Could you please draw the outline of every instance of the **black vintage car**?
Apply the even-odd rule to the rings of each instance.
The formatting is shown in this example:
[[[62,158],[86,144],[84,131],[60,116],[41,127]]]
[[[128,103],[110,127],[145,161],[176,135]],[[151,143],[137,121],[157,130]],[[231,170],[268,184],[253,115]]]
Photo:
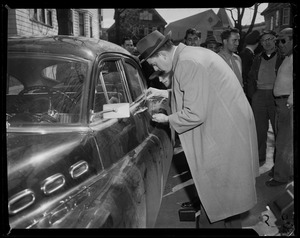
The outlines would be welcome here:
[[[53,37],[8,38],[6,105],[8,204],[9,224],[11,228],[90,228],[125,227],[153,227],[160,207],[163,192],[171,162],[173,151],[168,126],[159,126],[151,121],[151,114],[158,110],[168,113],[167,102],[161,99],[147,101],[145,95],[147,85],[139,62],[124,49],[110,42],[87,38],[64,36],[51,36]]]

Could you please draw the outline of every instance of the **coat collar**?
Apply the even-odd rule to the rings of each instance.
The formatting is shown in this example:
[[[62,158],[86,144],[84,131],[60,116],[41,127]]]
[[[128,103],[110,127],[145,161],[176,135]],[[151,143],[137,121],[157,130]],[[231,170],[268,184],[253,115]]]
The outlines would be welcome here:
[[[248,46],[247,45],[245,49],[251,52],[252,54],[253,56],[254,54],[254,52],[252,48]]]
[[[182,50],[187,46],[182,43],[179,43],[179,44],[176,49],[175,52],[172,64],[172,68],[173,72],[175,72],[175,68],[177,64],[179,57],[179,56],[182,51]]]

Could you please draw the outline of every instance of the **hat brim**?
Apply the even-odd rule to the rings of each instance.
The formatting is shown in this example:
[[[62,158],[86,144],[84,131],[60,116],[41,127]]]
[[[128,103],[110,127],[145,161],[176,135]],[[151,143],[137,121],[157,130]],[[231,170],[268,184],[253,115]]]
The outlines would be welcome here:
[[[165,42],[171,38],[172,33],[170,30],[168,33],[160,43],[153,49],[151,53],[147,54],[149,55],[145,57],[146,58],[141,59],[141,63],[142,63],[152,56]]]
[[[165,72],[163,71],[157,70],[159,71],[155,71],[149,76],[149,80],[153,80],[155,78],[165,74]]]
[[[269,32],[265,32],[263,33],[259,36],[258,40],[262,40],[260,39],[265,35],[269,34],[270,35],[274,35],[272,36],[277,37],[276,33],[274,32],[275,33],[271,32],[273,33]]]

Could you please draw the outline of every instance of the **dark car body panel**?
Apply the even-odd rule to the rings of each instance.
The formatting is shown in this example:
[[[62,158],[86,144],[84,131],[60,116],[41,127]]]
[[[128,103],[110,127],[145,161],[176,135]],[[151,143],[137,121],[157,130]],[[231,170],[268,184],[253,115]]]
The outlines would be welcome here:
[[[8,55],[17,58],[21,54],[23,62],[28,58],[42,60],[39,70],[45,67],[54,71],[53,62],[78,62],[86,67],[82,82],[80,99],[76,105],[77,120],[66,120],[69,111],[65,111],[54,119],[50,117],[55,110],[49,110],[45,121],[34,109],[22,111],[15,102],[19,94],[7,95],[7,158],[9,221],[11,228],[72,228],[153,227],[158,213],[171,161],[173,150],[168,126],[158,126],[150,120],[155,105],[160,104],[155,110],[169,111],[168,103],[150,102],[145,100],[146,83],[138,61],[122,48],[106,41],[64,36],[8,40]],[[130,117],[126,118],[104,119],[94,112],[95,98],[99,81],[107,89],[102,92],[107,104],[109,84],[102,79],[103,62],[113,62],[120,73],[124,90],[122,92],[130,106]],[[42,96],[53,100],[61,95],[54,90],[50,93],[39,90],[24,94],[24,98]],[[69,88],[56,103],[69,101],[76,90],[71,93]],[[17,65],[8,65],[8,73],[17,79],[23,75],[15,72]],[[31,85],[45,83],[51,90],[56,87],[46,81],[32,80]],[[131,85],[134,81],[130,67],[139,75],[139,84]],[[29,70],[20,81],[26,86],[24,82],[31,79]],[[49,55],[51,62],[43,61]],[[63,86],[57,86],[58,90],[63,90]],[[93,113],[96,117],[91,120]],[[141,92],[140,96],[135,94]],[[29,101],[29,105],[34,103]]]

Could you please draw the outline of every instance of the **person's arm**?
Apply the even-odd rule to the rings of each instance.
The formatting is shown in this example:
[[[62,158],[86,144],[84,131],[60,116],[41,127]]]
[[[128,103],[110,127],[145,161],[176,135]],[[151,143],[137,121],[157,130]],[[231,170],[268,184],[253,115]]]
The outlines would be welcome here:
[[[209,80],[207,72],[207,69],[197,62],[186,60],[177,65],[178,69],[176,70],[177,74],[176,76],[179,80],[180,84],[180,89],[183,93],[182,103],[183,107],[180,111],[175,112],[168,116],[169,122],[174,129],[179,133],[182,133],[202,124],[206,120],[207,112],[208,96],[210,92],[208,81]]]
[[[163,89],[159,89],[151,87],[149,87],[146,92],[146,95],[147,99],[151,99],[153,97],[160,97],[169,98],[169,90]]]

